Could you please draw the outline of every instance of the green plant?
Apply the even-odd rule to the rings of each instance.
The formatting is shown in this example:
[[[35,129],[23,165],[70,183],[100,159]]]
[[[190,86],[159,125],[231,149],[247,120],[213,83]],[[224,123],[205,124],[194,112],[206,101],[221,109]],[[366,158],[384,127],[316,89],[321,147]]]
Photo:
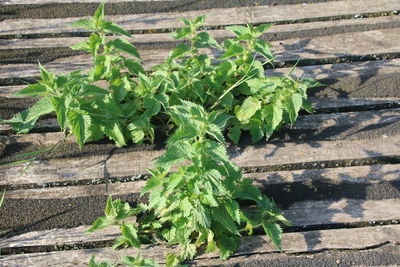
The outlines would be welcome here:
[[[98,230],[110,225],[120,225],[122,236],[114,243],[114,248],[133,246],[139,248],[142,243],[163,240],[169,244],[179,246],[180,253],[167,255],[167,266],[175,266],[187,259],[192,259],[198,252],[219,250],[221,258],[225,259],[236,250],[241,235],[246,232],[252,235],[253,227],[261,227],[279,249],[282,230],[279,223],[290,224],[281,214],[273,201],[262,194],[252,183],[251,179],[244,179],[239,167],[230,161],[225,146],[225,133],[234,142],[238,142],[242,131],[249,131],[255,143],[263,138],[268,139],[274,131],[286,123],[295,121],[301,108],[313,111],[305,93],[309,87],[320,85],[312,80],[299,80],[291,78],[290,74],[282,77],[265,77],[263,64],[272,64],[273,57],[269,49],[271,45],[259,38],[271,26],[266,24],[255,27],[251,25],[226,27],[237,36],[220,44],[207,33],[199,31],[205,20],[205,15],[192,20],[182,19],[184,27],[173,33],[173,38],[184,41],[172,51],[167,59],[147,72],[142,68],[139,55],[134,46],[126,40],[108,36],[112,34],[131,36],[128,32],[111,22],[104,20],[104,4],[101,4],[93,18],[78,20],[74,25],[93,31],[87,41],[74,45],[72,49],[86,51],[93,56],[94,67],[84,73],[78,71],[65,75],[55,75],[41,66],[41,80],[19,92],[18,96],[37,96],[42,97],[33,107],[16,115],[12,119],[0,121],[11,124],[17,132],[24,133],[32,129],[37,119],[44,114],[55,112],[62,131],[74,134],[79,145],[108,136],[119,146],[125,146],[130,139],[135,143],[154,140],[156,126],[164,130],[169,136],[165,153],[154,162],[154,167],[142,193],[149,196],[148,204],[140,203],[133,209],[126,203],[108,198],[104,216],[97,219],[88,232]],[[156,264],[139,256],[135,258],[125,257],[122,263],[133,266],[151,266]],[[242,199],[254,203],[254,209],[242,210],[238,204]],[[220,55],[211,59],[202,49],[219,49]],[[97,263],[92,257],[89,266],[112,266],[109,262]],[[109,86],[105,89],[94,84],[103,80]],[[127,218],[136,216],[136,223],[127,223]],[[135,58],[126,58],[127,54]]]

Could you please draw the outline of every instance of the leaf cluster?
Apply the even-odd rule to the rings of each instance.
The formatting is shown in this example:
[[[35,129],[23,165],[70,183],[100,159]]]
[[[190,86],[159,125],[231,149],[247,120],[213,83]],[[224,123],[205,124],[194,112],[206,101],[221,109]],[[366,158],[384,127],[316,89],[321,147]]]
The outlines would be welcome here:
[[[241,235],[245,233],[252,234],[254,227],[261,227],[279,249],[282,232],[280,224],[290,224],[279,211],[273,201],[261,193],[251,180],[243,177],[239,167],[230,161],[225,144],[225,135],[234,142],[239,142],[242,131],[249,131],[254,142],[270,137],[274,131],[286,123],[294,123],[301,108],[312,112],[311,104],[307,99],[306,89],[320,84],[312,80],[296,80],[288,75],[281,77],[265,77],[264,64],[274,64],[269,44],[261,37],[271,24],[226,27],[236,36],[220,43],[207,33],[199,31],[207,18],[203,16],[191,20],[181,19],[185,26],[171,34],[180,43],[163,63],[153,67],[149,72],[144,71],[139,54],[133,44],[126,40],[109,34],[131,37],[129,33],[114,23],[104,20],[104,3],[100,5],[93,18],[79,20],[72,25],[92,31],[88,39],[71,47],[91,54],[93,58],[93,67],[85,72],[80,71],[57,75],[40,66],[41,80],[21,90],[17,96],[41,97],[34,106],[1,123],[9,123],[19,133],[27,133],[41,116],[55,111],[61,129],[74,135],[80,147],[87,142],[107,137],[115,141],[117,146],[125,146],[129,142],[154,141],[156,127],[163,129],[169,136],[165,153],[156,160],[149,171],[151,175],[142,191],[148,198],[148,203],[133,208],[127,203],[108,198],[104,216],[97,219],[89,230],[91,232],[112,225],[119,225],[122,234],[114,243],[113,248],[133,247],[140,248],[141,244],[161,241],[171,245],[178,245],[179,253],[166,255],[167,266],[176,266],[186,259],[192,259],[197,253],[219,251],[221,258],[226,259],[237,249]],[[136,257],[123,257],[122,262],[129,266],[155,266],[155,262],[142,258],[140,254]],[[238,203],[243,200],[253,202],[254,209],[243,210]],[[93,256],[88,266],[113,266],[108,262],[97,263]],[[209,51],[215,56],[210,58]]]

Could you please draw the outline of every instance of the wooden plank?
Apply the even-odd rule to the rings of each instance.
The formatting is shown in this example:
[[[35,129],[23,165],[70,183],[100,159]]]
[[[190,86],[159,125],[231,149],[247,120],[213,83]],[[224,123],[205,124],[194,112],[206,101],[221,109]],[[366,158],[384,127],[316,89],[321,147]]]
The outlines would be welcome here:
[[[287,183],[315,183],[323,182],[327,184],[338,185],[345,183],[354,184],[369,184],[398,181],[400,176],[400,164],[386,165],[359,166],[332,168],[270,172],[247,173],[243,176],[253,179],[256,185],[262,190],[270,185],[281,185]],[[139,193],[145,184],[143,180],[129,182],[125,182],[111,183],[94,179],[87,181],[88,185],[62,186],[64,182],[74,182],[79,181],[83,182],[82,179],[74,180],[70,180],[66,179],[62,180],[51,180],[52,177],[44,177],[48,180],[40,179],[34,180],[36,186],[43,186],[37,189],[13,190],[6,191],[6,199],[60,199],[81,197],[94,196],[121,195],[135,193]],[[15,178],[11,181],[2,181],[2,184],[10,184],[15,185],[22,184],[33,181],[26,181],[24,175],[21,179]]]
[[[294,124],[285,126],[285,129],[292,129],[317,130],[322,131],[332,127],[349,127],[361,129],[368,126],[377,126],[400,121],[400,108],[391,108],[393,109],[374,110],[368,111],[324,114],[300,115]],[[10,135],[0,136],[0,142],[6,145],[18,143],[27,143],[34,144],[38,146],[51,146],[56,144],[62,140],[66,136],[61,132],[51,132],[47,133],[34,133],[18,135]],[[387,100],[370,100],[338,99],[325,99],[319,102],[319,99],[315,99],[314,106],[317,108],[326,103],[326,108],[337,109],[341,107],[352,108],[362,107],[368,105],[398,105],[400,101],[395,98],[390,98]],[[38,121],[35,127],[36,130],[46,129],[56,131],[60,130],[56,118],[47,118]],[[0,124],[0,131],[5,132],[12,132],[11,126],[4,124]],[[74,143],[75,139],[71,136],[64,141],[68,143]],[[328,100],[332,102],[328,103]],[[0,151],[1,156],[1,148]]]
[[[297,143],[289,142],[281,144],[268,144],[261,146],[248,146],[244,148],[234,148],[228,150],[233,161],[241,167],[250,169],[258,167],[266,169],[284,164],[304,165],[322,161],[350,161],[356,159],[365,159],[400,156],[400,135],[363,140],[323,141],[305,143]],[[13,165],[0,167],[1,184],[18,184],[16,176],[24,184],[32,183],[37,184],[53,181],[70,181],[84,179],[90,179],[133,176],[146,174],[148,169],[151,165],[151,161],[161,155],[164,151],[138,151],[119,154],[63,159],[55,159],[43,161],[34,161],[21,178],[20,174],[25,165]]]
[[[294,226],[299,228],[305,226],[319,225],[342,224],[367,223],[373,221],[396,221],[400,219],[400,215],[397,208],[400,204],[400,200],[392,199],[375,201],[371,200],[354,200],[326,201],[310,201],[298,202],[283,211],[285,217],[292,222]],[[113,227],[108,228],[89,234],[86,233],[90,226],[79,226],[79,227],[68,229],[56,229],[30,232],[0,240],[0,248],[39,246],[71,245],[78,243],[102,242],[116,239],[119,234],[119,227]]]
[[[273,47],[272,50],[275,56],[275,62],[279,63],[299,60],[311,60],[331,59],[349,56],[375,55],[396,53],[400,53],[400,41],[398,37],[398,29],[388,29],[384,30],[378,30],[355,33],[348,33],[317,37],[310,39],[292,39],[276,42],[272,42]],[[62,58],[43,64],[46,68],[57,73],[68,72],[79,69],[87,69],[92,67],[92,59],[90,55],[80,55]],[[36,64],[7,64],[0,67],[0,79],[16,79],[26,77],[38,77],[40,73]],[[144,67],[147,68],[163,62],[170,54],[170,49],[140,50]],[[208,49],[201,50],[209,56],[219,56],[222,52]]]
[[[392,25],[393,28],[400,23],[400,16],[387,16],[383,17],[378,17],[359,19],[349,19],[330,21],[319,21],[311,23],[300,23],[284,25],[275,25],[266,32],[260,39],[268,39],[269,36],[285,33],[292,33],[301,32],[306,35],[311,31],[320,31],[322,35],[328,35],[330,29],[332,30],[346,27],[345,32],[352,32],[352,29],[358,29],[362,27],[363,31],[374,30],[374,25],[379,25],[376,27],[383,27],[383,25]],[[0,49],[24,49],[47,48],[65,48],[86,40],[86,37],[60,37],[58,38],[41,38],[19,39],[0,39]],[[148,44],[170,42],[175,41],[170,34],[164,33],[150,33],[148,34],[133,34],[130,40],[135,44]],[[216,39],[223,39],[236,37],[234,34],[226,30],[208,30],[207,32]]]
[[[400,239],[400,225],[389,225],[387,226],[381,226],[346,229],[325,230],[293,233],[284,233],[282,240],[282,252],[287,253],[310,253],[325,250],[361,249],[378,246],[387,243],[397,244]],[[98,261],[109,260],[117,263],[123,255],[136,255],[138,250],[133,248],[115,251],[110,248],[103,248],[99,249],[88,249],[68,251],[50,252],[1,256],[0,261],[5,267],[16,266],[86,266],[91,256],[95,254]],[[237,256],[261,253],[274,253],[278,252],[269,239],[263,235],[257,236],[243,237],[239,248],[233,257]],[[158,245],[148,245],[142,249],[142,256],[146,258],[152,258],[161,263],[165,263],[165,254],[176,251],[174,249]],[[222,260],[217,260],[218,256],[216,253],[197,256],[195,260],[215,259],[214,264],[222,264]]]
[[[396,0],[382,0],[378,3],[373,0],[343,0],[318,3],[297,4],[293,5],[265,6],[233,8],[201,10],[195,11],[147,14],[108,16],[107,19],[111,20],[128,30],[139,30],[164,29],[180,27],[181,25],[178,19],[182,17],[192,18],[209,13],[206,23],[207,26],[230,25],[248,22],[251,23],[258,23],[288,21],[322,18],[364,13],[376,12],[376,13],[400,9],[400,3]],[[40,33],[50,34],[68,32],[80,32],[85,31],[67,26],[72,22],[79,18],[58,18],[49,20],[47,19],[17,19],[7,20],[0,22],[1,35],[42,34]]]

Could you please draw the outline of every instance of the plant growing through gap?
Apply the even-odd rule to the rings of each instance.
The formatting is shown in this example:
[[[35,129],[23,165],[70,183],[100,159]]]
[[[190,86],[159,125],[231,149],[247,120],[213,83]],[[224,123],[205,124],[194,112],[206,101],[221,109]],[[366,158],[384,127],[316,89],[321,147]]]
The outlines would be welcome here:
[[[85,73],[81,71],[57,75],[40,66],[41,80],[21,90],[17,96],[42,97],[34,106],[1,123],[9,123],[17,133],[25,133],[32,129],[40,116],[55,112],[61,130],[68,134],[73,134],[80,146],[87,142],[101,139],[106,136],[115,142],[117,146],[125,146],[129,142],[155,141],[155,128],[163,129],[169,136],[165,153],[153,163],[154,168],[150,170],[151,177],[141,193],[149,196],[149,203],[140,203],[134,208],[120,201],[108,197],[104,217],[97,218],[89,232],[111,225],[119,225],[122,235],[114,244],[114,248],[133,246],[139,248],[142,243],[155,242],[160,239],[171,245],[178,245],[179,253],[167,255],[167,266],[175,266],[187,259],[191,259],[199,252],[219,251],[221,258],[226,259],[237,249],[240,237],[244,233],[252,234],[253,227],[261,227],[279,249],[282,230],[279,223],[289,224],[276,207],[275,203],[260,192],[250,179],[244,179],[238,166],[230,161],[226,150],[224,132],[235,144],[239,141],[242,131],[249,131],[254,142],[270,137],[274,131],[286,123],[295,121],[301,108],[313,112],[306,93],[308,88],[320,85],[315,81],[306,79],[298,80],[287,75],[280,77],[265,77],[263,64],[272,64],[273,57],[270,51],[270,44],[260,38],[271,25],[265,24],[257,26],[232,26],[225,28],[235,34],[235,38],[228,39],[220,44],[206,32],[199,31],[206,17],[202,16],[191,20],[181,19],[185,26],[175,31],[172,37],[182,41],[169,55],[163,63],[155,66],[147,73],[142,66],[140,56],[135,47],[129,41],[109,34],[131,37],[129,33],[114,23],[105,20],[104,4],[100,4],[93,18],[79,20],[72,25],[92,31],[88,39],[71,47],[92,54],[94,66]],[[156,266],[154,261],[142,258],[140,254],[135,257],[123,257],[122,262],[129,266]],[[246,200],[254,203],[255,208],[247,210],[240,209],[239,200]],[[218,57],[212,59],[203,51],[209,48],[220,51]],[[97,263],[93,256],[88,266],[113,266],[107,262]],[[136,216],[136,223],[127,223],[126,218]],[[108,86],[99,86],[101,81]]]

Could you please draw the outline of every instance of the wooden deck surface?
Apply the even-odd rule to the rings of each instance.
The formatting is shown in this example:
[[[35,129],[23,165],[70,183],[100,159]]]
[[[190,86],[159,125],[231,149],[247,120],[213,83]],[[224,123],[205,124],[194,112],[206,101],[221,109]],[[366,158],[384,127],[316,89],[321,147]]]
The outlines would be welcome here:
[[[260,233],[243,239],[239,250],[226,262],[219,260],[216,254],[201,254],[188,264],[195,266],[395,266],[400,263],[400,10],[400,0],[310,0],[306,1],[288,0],[262,1],[215,1],[217,8],[209,1],[204,1],[203,11],[188,0],[133,0],[131,5],[162,5],[159,12],[146,13],[118,14],[121,5],[128,5],[127,1],[109,0],[105,7],[116,13],[106,17],[133,33],[132,42],[138,47],[146,68],[162,62],[168,55],[170,49],[178,44],[167,34],[181,25],[177,18],[207,14],[207,31],[219,41],[233,36],[224,29],[227,25],[272,23],[276,24],[262,38],[273,43],[276,68],[265,70],[266,75],[285,75],[299,58],[299,64],[293,74],[298,77],[315,78],[326,85],[309,91],[316,113],[311,115],[302,114],[294,125],[283,128],[268,141],[253,145],[246,142],[228,146],[229,155],[265,194],[273,198],[293,225],[285,229],[281,253],[273,246],[268,238]],[[112,250],[110,245],[118,236],[118,230],[112,227],[89,235],[85,233],[91,223],[103,213],[106,198],[109,194],[127,201],[136,202],[148,176],[146,170],[154,159],[163,152],[163,144],[132,145],[121,149],[108,142],[88,144],[80,151],[73,138],[68,138],[52,156],[38,158],[21,176],[26,164],[10,165],[17,155],[52,146],[63,138],[53,116],[39,121],[33,133],[22,135],[12,134],[7,126],[0,124],[0,190],[6,190],[4,206],[0,208],[0,266],[86,266],[93,253],[100,260],[120,261],[120,256],[137,254],[136,249]],[[83,8],[99,4],[98,0],[63,1],[55,0],[0,0],[0,36],[0,116],[10,116],[33,103],[33,99],[19,99],[12,95],[39,76],[37,60],[47,68],[60,74],[91,66],[91,57],[68,49],[70,45],[83,40],[89,33],[65,26],[79,18],[92,15]],[[165,254],[175,248],[158,245],[144,247],[143,255],[164,264]],[[45,12],[47,8],[56,10],[59,3],[59,18]],[[205,50],[210,55],[218,52]]]

